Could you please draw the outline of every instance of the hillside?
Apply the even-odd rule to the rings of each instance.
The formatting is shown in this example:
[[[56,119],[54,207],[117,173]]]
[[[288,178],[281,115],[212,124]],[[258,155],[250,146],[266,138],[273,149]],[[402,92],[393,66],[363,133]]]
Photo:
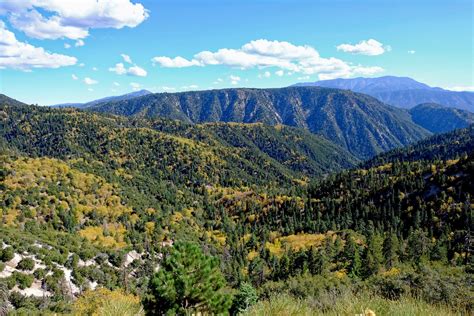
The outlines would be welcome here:
[[[427,148],[441,147],[450,141],[458,143],[447,153],[441,150],[425,160],[385,163],[329,175],[329,171],[353,166],[355,159],[342,149],[311,133],[280,125],[225,123],[190,124],[160,119],[151,120],[103,115],[71,109],[55,109],[30,106],[0,106],[1,163],[4,167],[0,175],[0,288],[6,288],[10,306],[31,313],[41,310],[67,313],[83,307],[81,300],[103,288],[115,289],[113,303],[123,297],[119,289],[142,298],[149,297],[153,278],[163,252],[174,251],[170,245],[192,242],[221,262],[218,268],[227,286],[225,290],[238,296],[243,281],[258,289],[263,300],[273,293],[301,294],[302,298],[315,301],[340,300],[364,287],[366,295],[394,300],[389,288],[398,283],[400,296],[412,295],[426,304],[440,303],[440,296],[446,310],[469,311],[474,301],[469,288],[468,255],[465,242],[473,193],[473,157],[464,153],[472,144],[472,131],[462,130],[431,138],[427,145],[413,145],[421,152],[428,153]]]
[[[471,125],[467,128],[457,130],[442,134],[432,136],[426,139],[404,148],[395,149],[379,155],[363,163],[364,166],[371,167],[383,164],[400,161],[406,161],[406,162],[422,160],[426,161],[456,159],[463,155],[471,155],[474,151],[474,125]]]
[[[314,82],[299,83],[294,86],[317,86],[331,88],[345,89],[367,94],[372,96],[387,104],[403,108],[411,108],[419,104],[426,103],[436,103],[445,106],[474,112],[474,93],[468,92],[457,92],[429,86],[425,84],[406,77],[385,76],[374,78],[361,78],[341,79],[325,80]]]
[[[164,93],[150,95],[125,101],[106,103],[89,109],[95,111],[137,117],[162,117],[180,120],[191,123],[216,122],[230,122],[251,123],[260,122],[270,125],[280,124],[302,128],[325,137],[334,143],[341,146],[359,158],[367,158],[386,150],[406,145],[429,135],[427,131],[413,123],[405,112],[383,104],[375,99],[368,96],[345,91],[321,88],[295,87],[279,89],[231,89],[174,93]]]
[[[15,106],[24,106],[25,104],[19,101],[9,97],[3,94],[0,94],[0,104],[4,105]]]
[[[410,113],[414,122],[433,133],[441,133],[451,131],[457,129],[465,128],[474,123],[474,114],[470,112],[452,108],[447,108],[439,104],[425,103],[416,106],[410,110]]]
[[[320,136],[289,127],[270,127],[259,124],[253,125],[193,125],[163,120],[129,120],[125,118],[105,116],[70,109],[64,110],[29,106],[21,108],[2,106],[0,110],[2,114],[2,140],[13,150],[35,156],[49,156],[61,159],[88,159],[102,161],[112,165],[116,168],[135,169],[142,168],[161,179],[181,183],[216,183],[231,185],[231,179],[240,185],[247,184],[283,183],[294,178],[320,175],[352,166],[358,161],[341,148],[332,144]],[[178,178],[172,170],[181,170]]]

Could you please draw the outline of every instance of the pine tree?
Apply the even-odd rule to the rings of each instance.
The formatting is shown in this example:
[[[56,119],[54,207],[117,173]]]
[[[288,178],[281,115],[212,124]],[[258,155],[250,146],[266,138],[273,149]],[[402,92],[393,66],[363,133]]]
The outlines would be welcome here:
[[[160,264],[159,270],[154,276],[150,283],[149,289],[151,294],[146,300],[145,305],[148,313],[151,315],[199,313],[225,313],[229,309],[231,302],[231,298],[224,290],[226,283],[224,278],[219,268],[219,263],[217,259],[213,257],[205,255],[197,244],[182,242],[176,242]]]
[[[373,234],[369,239],[366,251],[366,255],[364,267],[367,276],[377,273],[382,263],[383,259],[383,248],[382,246],[383,240],[379,234]]]
[[[383,245],[383,256],[384,264],[387,269],[391,269],[398,261],[398,253],[399,243],[397,237],[394,233],[391,233],[386,235]]]
[[[343,256],[346,261],[346,266],[347,264],[349,274],[354,277],[360,276],[361,265],[362,266],[360,255],[360,250],[352,235],[347,236],[346,244],[344,248]]]

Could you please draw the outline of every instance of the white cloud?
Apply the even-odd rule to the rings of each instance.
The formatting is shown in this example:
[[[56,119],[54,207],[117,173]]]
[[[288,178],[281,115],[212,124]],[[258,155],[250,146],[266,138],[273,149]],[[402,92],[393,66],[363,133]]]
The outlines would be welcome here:
[[[260,39],[244,44],[241,48],[237,49],[222,48],[214,52],[208,51],[197,52],[192,59],[187,59],[180,56],[174,58],[163,56],[152,58],[153,62],[167,68],[179,68],[197,66],[224,65],[229,67],[242,69],[275,67],[290,73],[301,73],[305,75],[310,75],[317,74],[325,78],[344,77],[349,77],[358,74],[376,71],[374,67],[354,66],[342,60],[333,57],[327,58],[321,57],[316,49],[308,45],[300,46],[288,42],[280,41],[271,41],[264,39]],[[377,70],[383,69],[377,66]]]
[[[376,67],[364,67],[359,65],[353,68],[353,71],[355,74],[368,76],[377,74],[378,73],[383,72],[384,70],[383,68],[375,66]]]
[[[239,76],[231,75],[229,77],[230,80],[232,85],[237,85],[241,80],[241,78]]]
[[[84,63],[81,63],[77,66],[82,67],[86,66],[85,65]]]
[[[474,92],[474,86],[453,86],[455,87],[445,88],[448,90],[455,91],[459,92],[464,91]]]
[[[406,52],[409,54],[414,54],[417,52],[414,50],[410,50]]]
[[[309,80],[310,78],[310,76],[300,76],[302,77],[297,77],[298,80]]]
[[[76,47],[81,47],[85,45],[85,42],[82,40],[80,39],[76,41],[75,46]]]
[[[78,80],[79,78],[74,74],[71,75],[71,76],[73,80]]]
[[[50,39],[52,40],[62,38],[67,38],[75,40],[87,37],[88,33],[87,29],[71,25],[62,25],[60,16],[54,15],[50,18],[46,18],[37,11],[33,9],[31,11],[13,12],[10,14],[9,19],[13,27],[24,32],[29,37],[40,39]]]
[[[98,81],[90,78],[89,77],[85,77],[83,81],[85,84],[89,85],[93,85],[98,83]]]
[[[98,71],[98,68],[97,67],[93,67],[92,70],[94,71]]]
[[[263,74],[259,74],[258,77],[258,78],[262,79],[260,78],[268,78],[272,75],[271,74],[269,71],[265,71]]]
[[[134,91],[135,91],[139,90],[141,86],[140,84],[135,82],[131,82],[130,85]]]
[[[195,90],[199,88],[199,86],[194,84],[187,86],[183,86],[182,85],[181,90]]]
[[[127,74],[133,76],[146,77],[147,75],[147,71],[144,69],[138,66],[132,66],[127,70]]]
[[[280,77],[282,77],[284,75],[284,71],[283,70],[279,70],[275,72],[276,75]]]
[[[122,75],[127,73],[127,69],[125,67],[123,63],[118,63],[113,67],[109,68],[110,73],[111,72],[114,72],[119,75]]]
[[[117,82],[113,82],[114,86],[119,86],[121,85]]]
[[[123,54],[121,54],[121,56],[125,62],[132,64],[132,61],[129,55]]]
[[[64,43],[64,48],[68,49],[71,48],[71,45],[67,43]]]
[[[76,40],[86,38],[89,34],[89,30],[95,28],[112,28],[119,29],[125,27],[135,27],[144,21],[148,16],[147,10],[139,3],[133,3],[129,0],[70,0],[66,1],[62,0],[2,0],[2,5],[0,8],[0,15],[8,15],[10,21],[15,28],[22,31],[30,37],[41,39],[49,39],[68,38]]]
[[[132,66],[127,69],[123,63],[117,63],[114,67],[110,67],[108,71],[114,72],[119,75],[123,75],[126,74],[130,76],[146,77],[148,72],[144,69],[136,65]],[[127,55],[121,54],[122,58],[127,62],[130,61],[131,63],[131,58]]]
[[[364,55],[373,56],[380,55],[386,52],[391,50],[390,46],[385,46],[381,43],[374,39],[365,40],[361,41],[357,44],[354,45],[350,44],[342,44],[337,46],[337,50],[349,53],[356,54],[360,54]]]
[[[18,41],[14,33],[6,29],[5,23],[0,20],[0,69],[5,68],[10,68],[26,70],[30,70],[33,68],[59,68],[59,67],[75,65],[77,61],[76,57],[47,52],[43,47],[36,47],[27,43]]]
[[[153,63],[156,63],[166,68],[180,68],[194,66],[198,66],[200,65],[198,61],[194,60],[190,61],[184,58],[179,56],[174,58],[171,58],[163,56],[158,56],[160,57],[155,57],[152,59]]]
[[[176,88],[172,87],[163,86],[162,88],[161,86],[161,90],[166,91],[164,92],[169,92],[176,91]]]
[[[88,88],[88,89],[89,92],[93,92],[95,90],[91,88]]]

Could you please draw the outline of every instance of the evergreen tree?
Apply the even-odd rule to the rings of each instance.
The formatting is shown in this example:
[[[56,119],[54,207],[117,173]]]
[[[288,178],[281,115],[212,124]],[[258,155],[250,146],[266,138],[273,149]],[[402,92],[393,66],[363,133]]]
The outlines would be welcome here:
[[[398,261],[398,253],[399,243],[397,237],[394,233],[390,233],[388,234],[387,234],[384,240],[383,247],[383,258],[385,267],[388,269],[392,268]]]
[[[367,245],[365,262],[364,267],[367,276],[377,273],[383,261],[383,250],[382,243],[383,245],[383,240],[380,235],[376,234],[372,234],[370,237]]]
[[[250,307],[256,303],[258,299],[257,291],[249,282],[244,282],[240,285],[238,294],[234,298],[232,309],[233,314],[236,313],[241,313],[246,311]]]
[[[150,282],[149,289],[150,294],[145,303],[148,314],[153,315],[159,315],[166,314],[168,315],[194,313],[225,313],[229,309],[231,302],[231,297],[225,292],[224,288],[226,284],[225,280],[219,268],[219,263],[217,259],[213,257],[205,255],[197,244],[182,242],[176,242],[160,264],[159,270]]]

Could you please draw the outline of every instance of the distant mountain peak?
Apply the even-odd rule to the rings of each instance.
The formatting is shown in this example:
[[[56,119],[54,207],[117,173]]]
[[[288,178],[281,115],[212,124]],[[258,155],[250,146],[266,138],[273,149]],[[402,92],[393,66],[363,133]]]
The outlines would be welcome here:
[[[403,108],[411,108],[419,104],[426,103],[437,103],[447,107],[458,108],[474,112],[474,93],[468,92],[458,92],[446,90],[438,87],[432,87],[424,83],[419,82],[414,79],[408,77],[386,76],[371,78],[357,77],[359,78],[323,80],[314,82],[307,82],[295,84],[295,86],[316,86],[349,90],[370,95],[388,104]]]

